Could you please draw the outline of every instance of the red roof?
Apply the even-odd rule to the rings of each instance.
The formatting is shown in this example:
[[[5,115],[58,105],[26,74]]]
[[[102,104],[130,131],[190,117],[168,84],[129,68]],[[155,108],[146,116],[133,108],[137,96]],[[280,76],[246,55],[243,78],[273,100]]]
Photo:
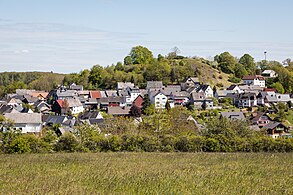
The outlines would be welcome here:
[[[63,100],[59,99],[58,98],[57,102],[61,108],[64,108],[64,105]]]
[[[90,91],[90,97],[93,98],[100,99],[101,98],[101,94],[100,91]]]
[[[246,75],[248,76],[244,76],[243,79],[244,80],[253,80],[258,78],[260,80],[265,80],[265,78],[263,76],[259,75]]]
[[[276,89],[272,88],[265,88],[264,91],[269,92],[269,91],[276,92]]]
[[[134,105],[140,108],[142,107],[143,99],[141,95],[139,95],[134,101]]]

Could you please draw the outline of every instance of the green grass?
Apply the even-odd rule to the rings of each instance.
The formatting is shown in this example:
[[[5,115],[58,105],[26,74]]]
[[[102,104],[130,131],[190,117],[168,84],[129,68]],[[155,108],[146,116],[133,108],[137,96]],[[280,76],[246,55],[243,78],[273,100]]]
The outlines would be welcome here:
[[[111,153],[83,153],[63,154],[35,154],[13,155],[0,155],[0,194],[98,194],[96,193],[104,194],[293,194],[293,153],[238,153],[234,154],[228,153],[224,154],[220,153]]]

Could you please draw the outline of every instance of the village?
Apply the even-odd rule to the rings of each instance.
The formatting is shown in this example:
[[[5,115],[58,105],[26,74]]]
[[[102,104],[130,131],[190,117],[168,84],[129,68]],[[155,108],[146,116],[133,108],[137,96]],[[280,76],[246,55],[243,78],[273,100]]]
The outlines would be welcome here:
[[[77,124],[83,124],[96,125],[103,124],[105,115],[113,117],[128,117],[132,116],[143,120],[144,116],[140,113],[146,97],[157,111],[181,106],[186,107],[191,110],[203,111],[210,110],[219,110],[220,117],[224,117],[234,120],[241,120],[250,125],[251,129],[256,131],[265,130],[268,136],[273,138],[284,137],[292,137],[291,131],[293,127],[281,121],[278,117],[274,117],[278,112],[278,105],[284,105],[288,109],[292,109],[293,99],[293,94],[284,94],[278,93],[274,88],[266,88],[266,78],[273,78],[279,76],[272,70],[266,70],[260,75],[254,75],[244,76],[242,80],[242,84],[234,84],[222,90],[205,83],[201,83],[197,77],[189,77],[184,82],[179,85],[170,85],[164,86],[162,81],[148,81],[145,89],[138,88],[134,83],[128,82],[117,82],[117,89],[105,90],[84,90],[82,85],[77,85],[73,83],[69,87],[60,85],[55,89],[49,92],[24,89],[17,89],[15,94],[8,94],[0,102],[0,113],[8,120],[13,122],[13,129],[19,130],[23,133],[40,133],[44,127],[58,126],[58,131],[60,135],[66,132],[74,132],[74,129]],[[196,118],[192,119],[199,128],[204,128],[204,124],[199,124]],[[137,109],[139,114],[132,115],[131,110],[134,106]],[[2,132],[8,129],[2,125]]]

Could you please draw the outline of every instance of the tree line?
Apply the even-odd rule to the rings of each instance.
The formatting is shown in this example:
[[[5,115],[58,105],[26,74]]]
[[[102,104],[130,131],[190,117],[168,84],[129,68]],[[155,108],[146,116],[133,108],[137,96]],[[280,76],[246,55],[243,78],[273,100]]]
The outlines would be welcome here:
[[[0,133],[0,151],[3,153],[37,153],[60,152],[106,152],[111,151],[116,152],[120,151],[139,152],[293,152],[293,138],[281,138],[275,139],[268,137],[264,131],[257,131],[250,129],[248,123],[241,121],[218,117],[210,115],[205,128],[198,126],[189,116],[194,113],[182,108],[174,108],[169,110],[157,111],[153,114],[149,116],[145,116],[141,122],[134,118],[107,117],[101,125],[93,126],[81,124],[77,126],[75,131],[62,134],[58,130],[59,126],[47,127],[43,129],[40,135],[28,134],[21,134],[20,131],[13,130],[13,124],[9,124],[10,130]]]

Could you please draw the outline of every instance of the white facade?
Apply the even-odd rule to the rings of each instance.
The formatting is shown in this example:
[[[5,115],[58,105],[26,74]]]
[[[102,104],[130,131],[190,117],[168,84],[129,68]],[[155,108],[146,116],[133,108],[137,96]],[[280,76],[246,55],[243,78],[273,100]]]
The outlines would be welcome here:
[[[71,107],[70,109],[71,113],[75,115],[76,114],[82,113],[84,111],[84,107],[82,106],[77,106],[75,107]]]
[[[39,133],[42,129],[42,125],[40,124],[31,124],[17,123],[15,124],[14,125],[14,129],[17,130],[21,130],[22,133]]]
[[[155,108],[158,109],[164,109],[167,102],[167,98],[168,100],[167,96],[160,92],[155,95],[156,96],[151,97],[151,103],[154,104],[155,104]]]
[[[243,80],[244,84],[251,85],[256,85],[261,87],[265,87],[265,80],[260,80],[259,78],[255,78],[253,79],[248,79],[250,80],[247,79]]]
[[[205,91],[204,90],[205,96],[205,97],[209,98],[207,97],[213,97],[213,91],[211,87],[209,85]]]

